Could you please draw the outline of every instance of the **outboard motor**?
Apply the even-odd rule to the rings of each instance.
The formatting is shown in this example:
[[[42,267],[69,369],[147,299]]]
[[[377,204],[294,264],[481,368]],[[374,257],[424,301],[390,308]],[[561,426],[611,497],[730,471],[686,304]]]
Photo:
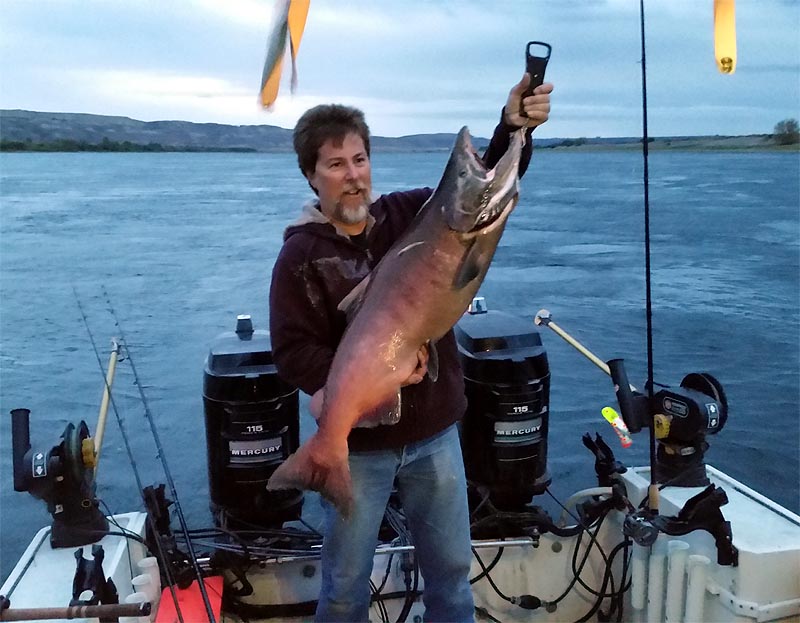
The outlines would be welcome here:
[[[500,510],[522,510],[534,495],[542,493],[551,480],[547,467],[547,439],[549,412],[549,364],[539,333],[532,324],[514,316],[498,311],[487,311],[483,297],[476,297],[466,314],[457,323],[455,330],[465,382],[468,405],[463,421],[461,438],[467,478],[472,484],[489,488],[490,501]]]
[[[300,519],[303,497],[299,490],[266,491],[266,483],[273,472],[299,445],[299,415],[298,390],[279,379],[272,360],[270,336],[267,330],[254,330],[250,316],[238,316],[235,332],[221,333],[213,343],[205,363],[204,380],[204,404],[209,478],[210,506],[217,525],[236,530],[280,527],[283,522]]]

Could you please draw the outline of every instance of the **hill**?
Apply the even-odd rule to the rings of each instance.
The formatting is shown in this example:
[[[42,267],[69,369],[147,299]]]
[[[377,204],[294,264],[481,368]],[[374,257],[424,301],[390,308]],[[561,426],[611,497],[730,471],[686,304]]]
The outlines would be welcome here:
[[[239,151],[274,152],[292,151],[292,130],[269,125],[232,125],[178,121],[141,121],[125,117],[75,113],[40,112],[21,110],[0,110],[0,147],[5,151],[37,150],[44,151]],[[761,149],[774,147],[771,135],[751,135],[747,136],[666,137],[650,138],[652,149]],[[449,133],[440,133],[392,137],[372,136],[373,149],[383,151],[434,151],[451,149],[456,135]],[[537,139],[536,143],[539,148],[622,149],[640,148],[641,140],[637,137],[607,138]],[[477,149],[485,147],[489,139],[477,137],[473,141]]]
[[[268,125],[246,126],[235,126],[212,123],[195,123],[183,121],[163,121],[145,122],[124,117],[73,113],[58,113],[17,110],[0,110],[0,138],[5,142],[23,142],[46,144],[53,144],[59,141],[71,141],[99,146],[104,141],[122,144],[126,142],[141,146],[157,144],[165,148],[219,150],[241,149],[259,151],[288,151],[292,149],[292,134],[290,130]]]

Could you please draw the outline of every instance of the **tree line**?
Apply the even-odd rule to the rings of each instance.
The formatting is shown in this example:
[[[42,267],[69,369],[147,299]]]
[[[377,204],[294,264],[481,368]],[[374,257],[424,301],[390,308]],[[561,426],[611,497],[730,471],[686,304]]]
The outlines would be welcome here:
[[[36,152],[50,152],[54,151],[63,152],[255,152],[255,148],[243,147],[217,148],[211,147],[179,146],[166,146],[156,142],[151,142],[143,144],[126,141],[113,141],[106,137],[99,143],[93,143],[72,139],[61,139],[45,142],[34,142],[30,139],[23,141],[8,140],[4,139],[0,140],[0,151],[9,152],[27,151]]]
[[[100,143],[93,143],[72,139],[61,139],[45,142],[34,142],[29,139],[24,141],[0,139],[0,152],[18,152],[22,151],[41,152],[240,152],[256,152],[256,149],[248,147],[233,147],[227,148],[184,146],[166,146],[156,142],[150,142],[146,144],[135,143],[130,141],[112,141],[105,136]],[[775,144],[782,146],[800,144],[800,127],[796,119],[790,118],[778,122],[774,127],[772,138]],[[587,139],[583,137],[574,139],[566,139],[559,143],[547,147],[568,146],[579,146],[587,143]],[[654,140],[651,136],[650,141]]]
[[[800,128],[796,119],[791,118],[780,121],[776,124],[773,131],[773,136],[776,142],[780,145],[790,145],[800,143]]]

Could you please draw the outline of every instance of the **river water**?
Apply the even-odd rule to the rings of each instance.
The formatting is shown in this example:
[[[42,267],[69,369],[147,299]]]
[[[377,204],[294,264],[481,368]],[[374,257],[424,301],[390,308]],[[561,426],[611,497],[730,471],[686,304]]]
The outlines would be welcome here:
[[[118,314],[190,526],[209,526],[202,392],[203,360],[214,336],[233,329],[237,313],[251,313],[257,328],[266,328],[269,278],[284,230],[310,192],[289,154],[28,154],[0,154],[0,529],[0,575],[5,578],[33,535],[50,520],[43,502],[12,490],[9,409],[29,407],[34,447],[52,447],[68,423],[85,419],[93,431],[103,387],[102,375],[76,300],[80,300],[105,367],[111,338],[119,334],[108,305]],[[709,372],[722,382],[731,408],[727,426],[710,440],[707,461],[795,512],[800,511],[800,189],[800,158],[797,153],[670,152],[651,153],[650,177],[654,376],[657,382],[677,385],[688,372]],[[647,375],[642,155],[632,152],[539,150],[522,185],[521,197],[482,289],[490,307],[531,319],[541,307],[549,309],[555,321],[603,359],[624,357],[631,382],[641,387]],[[631,449],[623,450],[600,415],[601,407],[614,403],[613,387],[605,375],[549,330],[542,334],[552,373],[549,460],[553,492],[560,498],[595,483],[592,458],[581,444],[582,433],[600,431],[627,465],[647,463],[647,433],[638,434]],[[115,399],[144,485],[165,481],[129,366],[121,363],[114,386]],[[114,513],[142,507],[117,422],[111,416],[98,470],[98,493]],[[446,153],[373,154],[373,179],[378,192],[438,183]],[[306,501],[306,512],[314,514],[316,499]],[[302,415],[303,435],[311,427]]]

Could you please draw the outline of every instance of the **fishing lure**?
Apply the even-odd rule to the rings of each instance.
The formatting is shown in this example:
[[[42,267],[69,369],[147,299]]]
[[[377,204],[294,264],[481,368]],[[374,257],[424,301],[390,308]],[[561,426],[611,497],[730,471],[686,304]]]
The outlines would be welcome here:
[[[632,439],[629,431],[623,419],[612,407],[607,406],[602,409],[601,412],[604,418],[611,424],[620,440],[621,443],[624,448],[629,448],[632,444]]]

